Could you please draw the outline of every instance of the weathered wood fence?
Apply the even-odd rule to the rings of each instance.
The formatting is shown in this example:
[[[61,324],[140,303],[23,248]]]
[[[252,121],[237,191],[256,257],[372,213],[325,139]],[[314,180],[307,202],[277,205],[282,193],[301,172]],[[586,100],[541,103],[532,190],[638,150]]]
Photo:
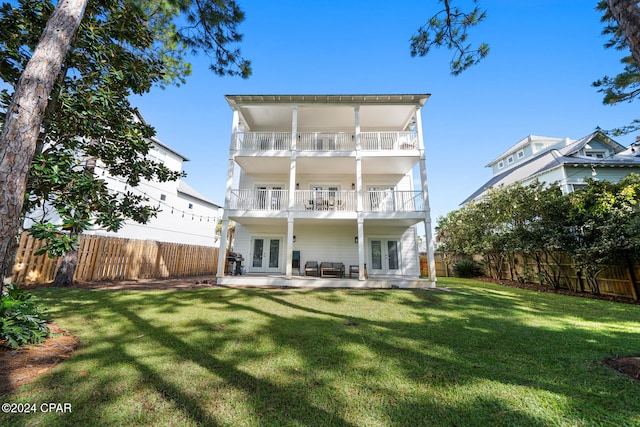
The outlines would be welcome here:
[[[80,241],[78,264],[73,280],[86,281],[139,279],[215,274],[217,270],[218,248],[180,244],[90,235],[81,235]],[[46,255],[33,255],[44,243],[23,232],[19,246],[12,281],[24,284],[39,284],[53,281],[59,260],[50,258]]]
[[[560,288],[581,292],[593,292],[591,286],[584,276],[576,267],[572,258],[565,254],[557,254],[558,264],[552,264],[531,256],[525,256],[519,252],[514,254],[510,263],[508,259],[503,260],[500,270],[500,279],[540,283],[540,276],[545,274],[556,275]],[[617,266],[601,266],[601,271],[597,276],[598,293],[606,295],[629,297],[637,300],[640,296],[637,294],[628,268]],[[461,256],[453,256],[440,252],[435,252],[436,273],[438,277],[447,277],[454,276],[453,266],[464,257]],[[640,279],[640,265],[636,264],[632,267],[635,278]]]

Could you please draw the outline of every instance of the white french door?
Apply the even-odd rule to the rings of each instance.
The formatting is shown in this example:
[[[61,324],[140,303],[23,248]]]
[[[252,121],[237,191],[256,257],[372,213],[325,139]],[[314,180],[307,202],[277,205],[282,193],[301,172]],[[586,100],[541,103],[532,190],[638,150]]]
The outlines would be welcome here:
[[[282,209],[282,205],[281,201],[282,195],[282,191],[283,187],[278,185],[256,185],[257,195],[257,208],[264,210],[278,210]]]
[[[394,187],[374,186],[368,186],[368,209],[372,211],[395,211],[394,194]]]
[[[281,250],[282,246],[280,238],[258,237],[253,237],[252,242],[251,267],[251,272],[280,272],[281,268]]]
[[[400,240],[395,239],[371,238],[369,242],[370,265],[369,269],[372,274],[401,274]]]

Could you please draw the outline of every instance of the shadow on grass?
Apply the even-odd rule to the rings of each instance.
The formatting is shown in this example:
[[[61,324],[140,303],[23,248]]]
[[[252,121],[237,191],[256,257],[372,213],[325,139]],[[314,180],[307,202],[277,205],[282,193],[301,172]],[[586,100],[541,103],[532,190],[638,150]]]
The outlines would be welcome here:
[[[450,293],[393,290],[383,291],[244,290],[218,289],[170,292],[120,292],[42,289],[39,293],[83,339],[83,348],[57,371],[16,399],[32,396],[51,401],[73,398],[73,414],[37,414],[46,425],[94,424],[279,425],[467,425],[629,424],[638,418],[637,385],[601,367],[597,361],[617,351],[633,350],[638,332],[612,328],[597,331],[589,326],[604,316],[614,325],[640,316],[637,308],[611,313],[601,306],[582,303],[559,305],[554,299],[491,287],[464,287]],[[12,418],[14,425],[29,425],[34,418]]]

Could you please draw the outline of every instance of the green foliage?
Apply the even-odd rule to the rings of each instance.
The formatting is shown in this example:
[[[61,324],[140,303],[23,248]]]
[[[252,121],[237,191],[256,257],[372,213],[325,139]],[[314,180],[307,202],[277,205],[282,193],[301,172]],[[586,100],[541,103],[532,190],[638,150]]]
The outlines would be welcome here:
[[[51,334],[46,324],[46,319],[44,313],[37,305],[30,294],[26,293],[15,284],[9,284],[4,286],[4,291],[0,303],[0,340],[6,340],[5,345],[12,348],[17,348],[29,344],[40,343]]]
[[[602,265],[625,265],[640,258],[640,175],[631,174],[618,183],[590,180],[586,187],[563,197],[557,184],[546,187],[537,182],[524,186],[520,184],[490,189],[480,200],[474,201],[440,219],[436,228],[438,242],[441,250],[454,254],[472,255],[476,254],[484,256],[489,274],[495,278],[500,277],[504,261],[514,266],[513,254],[517,251],[536,260],[537,264],[550,263],[552,268],[525,272],[526,277],[513,277],[514,280],[526,280],[536,276],[542,282],[557,289],[563,273],[557,253],[564,252],[573,257],[594,291],[598,292],[597,277]]]
[[[465,278],[473,278],[482,276],[482,270],[480,266],[474,261],[470,259],[464,259],[454,264],[454,273],[456,277]]]
[[[130,192],[118,193],[109,190],[104,179],[105,174],[125,182],[128,188],[135,187],[142,181],[170,181],[183,177],[183,172],[171,170],[147,156],[155,133],[154,129],[136,117],[136,112],[129,102],[129,95],[148,93],[152,85],[182,84],[191,71],[185,55],[197,50],[211,55],[215,62],[211,67],[216,74],[248,77],[251,71],[250,63],[240,57],[239,50],[230,47],[242,40],[236,26],[244,20],[244,14],[233,0],[215,1],[168,0],[160,1],[101,0],[88,3],[80,26],[72,42],[61,73],[51,94],[27,185],[23,214],[31,213],[34,225],[30,230],[31,234],[48,242],[43,250],[53,257],[75,248],[79,234],[93,226],[116,232],[127,218],[143,224],[158,213],[158,207],[149,204],[147,196]],[[29,59],[54,7],[50,1],[21,0],[12,4],[3,4],[0,9],[0,78],[14,87]],[[12,93],[5,89],[0,97],[0,110],[7,109]]]
[[[608,105],[614,105],[621,102],[633,102],[640,94],[640,69],[637,63],[630,54],[620,59],[623,66],[623,71],[615,77],[606,76],[592,83],[592,86],[598,88],[598,92],[603,94],[603,104]],[[626,42],[625,37],[620,27],[610,12],[606,0],[600,0],[597,5],[596,9],[602,13],[601,21],[605,26],[601,34],[608,36],[609,40],[603,45],[607,48],[628,52],[629,48]],[[606,132],[615,135],[623,135],[640,130],[640,119],[635,119],[628,125],[609,130]]]
[[[489,52],[489,47],[486,43],[482,43],[475,47],[468,43],[468,30],[472,27],[476,26],[486,18],[486,12],[477,7],[465,13],[458,6],[453,6],[454,0],[439,0],[443,5],[444,9],[432,16],[427,23],[418,29],[416,34],[411,37],[410,52],[412,56],[426,56],[432,48],[445,47],[455,52],[450,64],[452,74],[457,75],[481,61]],[[477,5],[477,0],[473,2]]]

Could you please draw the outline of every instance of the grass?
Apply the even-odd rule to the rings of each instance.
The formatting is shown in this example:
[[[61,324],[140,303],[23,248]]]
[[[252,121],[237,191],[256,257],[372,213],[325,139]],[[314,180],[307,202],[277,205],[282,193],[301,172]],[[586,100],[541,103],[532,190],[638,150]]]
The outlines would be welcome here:
[[[170,291],[105,291],[41,289],[34,292],[63,326],[83,341],[76,354],[36,382],[3,399],[1,403],[72,403],[72,413],[0,414],[0,425],[105,425],[334,426],[640,426],[640,383],[601,365],[604,358],[640,353],[640,306],[530,292],[462,279],[439,279],[439,285],[449,287],[452,292],[411,290],[307,290],[213,289]]]

